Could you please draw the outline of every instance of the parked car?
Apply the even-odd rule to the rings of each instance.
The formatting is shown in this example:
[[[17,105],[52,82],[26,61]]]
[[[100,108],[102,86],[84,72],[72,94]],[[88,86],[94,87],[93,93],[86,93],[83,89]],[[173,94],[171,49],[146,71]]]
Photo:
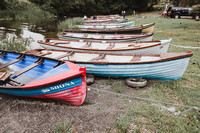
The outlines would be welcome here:
[[[197,9],[193,10],[193,15],[194,13],[193,17],[194,19],[199,20],[200,18],[200,7]]]
[[[193,8],[179,7],[169,7],[167,11],[167,16],[170,16],[172,18],[176,18],[177,19],[181,17],[182,16],[191,16],[192,18],[199,19],[199,11],[195,10],[191,9]]]

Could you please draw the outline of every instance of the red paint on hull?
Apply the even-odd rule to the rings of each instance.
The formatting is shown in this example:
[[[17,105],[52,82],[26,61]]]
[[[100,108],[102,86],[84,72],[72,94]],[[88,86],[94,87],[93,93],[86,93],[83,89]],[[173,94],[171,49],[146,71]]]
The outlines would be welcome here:
[[[60,100],[68,103],[74,105],[79,105],[83,104],[84,101],[86,97],[86,77],[82,77],[82,85],[69,89],[54,93],[41,95],[35,96],[28,96],[26,97],[37,98],[46,98]]]

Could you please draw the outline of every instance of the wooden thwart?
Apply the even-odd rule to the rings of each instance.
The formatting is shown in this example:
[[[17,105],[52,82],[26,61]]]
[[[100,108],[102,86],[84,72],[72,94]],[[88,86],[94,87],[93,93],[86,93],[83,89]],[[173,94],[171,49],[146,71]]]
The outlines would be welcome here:
[[[13,60],[9,62],[5,63],[1,65],[0,64],[0,69],[4,68],[17,62],[23,59],[25,59],[25,55],[24,54],[20,54],[20,56]]]
[[[97,61],[101,59],[105,58],[106,54],[107,53],[101,53],[98,57],[91,59],[90,62]]]
[[[141,54],[135,54],[131,60],[130,62],[138,61],[141,57]]]
[[[13,75],[18,76],[28,71],[41,64],[45,61],[44,60],[43,58],[39,58],[37,61],[23,69],[12,74]]]
[[[100,39],[104,39],[105,35],[103,33],[100,37]]]
[[[72,51],[70,51],[66,53],[57,57],[54,58],[57,59],[62,59],[62,58],[70,56],[74,54],[74,52]]]
[[[90,46],[91,46],[92,42],[87,42],[86,44],[81,47],[82,48],[86,48]]]
[[[0,55],[0,57],[6,56],[7,54],[7,52],[3,51],[2,51]]]
[[[110,45],[106,48],[107,50],[112,49],[115,45],[115,43],[110,43]]]

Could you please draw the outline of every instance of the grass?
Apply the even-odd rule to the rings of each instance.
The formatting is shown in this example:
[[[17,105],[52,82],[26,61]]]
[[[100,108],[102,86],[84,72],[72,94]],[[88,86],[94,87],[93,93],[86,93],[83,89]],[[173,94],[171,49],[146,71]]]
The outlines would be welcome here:
[[[30,41],[31,42],[29,38],[25,38],[24,40],[24,38],[20,38],[12,37],[13,38],[9,38],[0,40],[1,46],[0,44],[0,49],[2,50],[17,51],[19,52],[24,51],[28,49],[30,45]]]
[[[70,18],[65,20],[65,21],[60,22],[58,25],[58,29],[59,31],[63,31],[65,29],[74,29],[75,30],[79,28],[73,25],[78,25],[82,23],[83,19],[80,17],[73,17],[75,18]]]
[[[123,114],[117,117],[116,118],[115,126],[118,130],[118,132],[182,132],[200,132],[200,115],[197,111],[193,110],[186,113],[187,117],[175,116],[173,113],[154,105],[155,104],[150,103],[140,102],[143,103],[129,108],[126,114]],[[170,103],[200,107],[200,69],[198,65],[200,62],[200,49],[188,49],[181,48],[175,47],[171,47],[169,52],[185,52],[191,50],[193,55],[183,77],[179,79],[174,81],[164,82],[148,81],[148,86],[144,88],[147,91],[141,91],[136,94],[131,94],[134,96],[152,99]],[[134,20],[137,26],[138,25],[149,23],[156,22],[154,33],[154,39],[156,40],[167,39],[172,38],[172,44],[180,45],[185,46],[200,47],[200,25],[199,21],[197,21],[186,19],[175,19],[150,16],[149,13],[142,15],[147,15],[146,17],[136,16],[126,16],[130,21]],[[180,108],[176,108],[176,111],[183,111],[186,109]]]
[[[123,114],[118,117],[115,123],[115,127],[117,127],[118,131],[123,133],[130,132],[180,132],[184,133],[189,132],[195,132],[197,133],[199,130],[199,121],[197,117],[195,117],[197,112],[190,114],[187,118],[178,116],[173,116],[175,115],[171,114],[165,110],[163,110],[160,107],[149,104],[141,104],[139,105],[134,107],[130,107],[127,112],[126,114]]]
[[[58,123],[55,127],[53,131],[53,133],[71,133],[75,131],[71,130],[70,131],[71,122],[66,122],[62,123]]]

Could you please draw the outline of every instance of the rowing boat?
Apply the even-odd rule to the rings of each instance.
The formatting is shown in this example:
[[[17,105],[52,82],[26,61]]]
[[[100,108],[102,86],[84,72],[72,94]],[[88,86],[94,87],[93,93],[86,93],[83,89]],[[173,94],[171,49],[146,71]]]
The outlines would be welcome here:
[[[119,77],[140,77],[144,78],[157,80],[161,81],[165,81],[176,80],[182,77],[188,65],[192,53],[189,51],[185,53],[172,53],[150,54],[130,54],[108,53],[85,52],[65,51],[53,50],[40,49],[31,50],[26,52],[37,55],[45,55],[45,57],[53,58],[57,59],[70,61],[82,67],[86,68],[88,74],[93,74],[98,76]]]
[[[75,40],[79,40],[94,41],[111,42],[119,42],[136,41],[152,41],[153,37],[153,33],[141,34],[105,34],[89,33],[83,33],[67,32],[63,32],[59,34],[57,34],[59,38],[60,39]]]
[[[1,69],[0,76],[0,93],[17,96],[35,98],[46,98],[60,100],[68,103],[74,105],[80,105],[84,102],[86,95],[86,72],[85,68],[81,68],[78,66],[70,62],[47,58],[43,56],[32,55],[23,53],[4,51],[0,50],[0,71]],[[1,71],[5,68],[7,68],[6,71]]]
[[[103,29],[108,28],[113,28],[128,27],[133,27],[135,23],[134,21],[130,21],[132,22],[117,23],[97,23],[89,24],[85,23],[87,24],[78,25],[74,25],[74,27],[76,27],[82,30],[91,29],[89,28],[96,29],[94,28],[100,29],[105,28]]]
[[[77,30],[67,29],[63,31],[66,32],[72,32],[81,33],[79,32],[84,33],[94,33],[109,34],[116,34],[114,33],[123,34],[135,34],[140,33],[138,34],[143,33],[153,33],[155,23],[150,23],[152,24],[147,24],[139,26],[130,27],[126,27],[112,28],[101,28],[97,29],[99,28],[82,29]]]
[[[132,42],[113,42],[105,43],[99,42],[85,41],[71,40],[57,39],[53,39],[47,38],[43,43],[42,39],[37,42],[41,45],[40,46],[46,49],[68,50],[75,51],[92,51],[106,53],[125,53],[144,54],[155,54],[166,53],[168,49],[171,39],[167,40],[156,41]]]

